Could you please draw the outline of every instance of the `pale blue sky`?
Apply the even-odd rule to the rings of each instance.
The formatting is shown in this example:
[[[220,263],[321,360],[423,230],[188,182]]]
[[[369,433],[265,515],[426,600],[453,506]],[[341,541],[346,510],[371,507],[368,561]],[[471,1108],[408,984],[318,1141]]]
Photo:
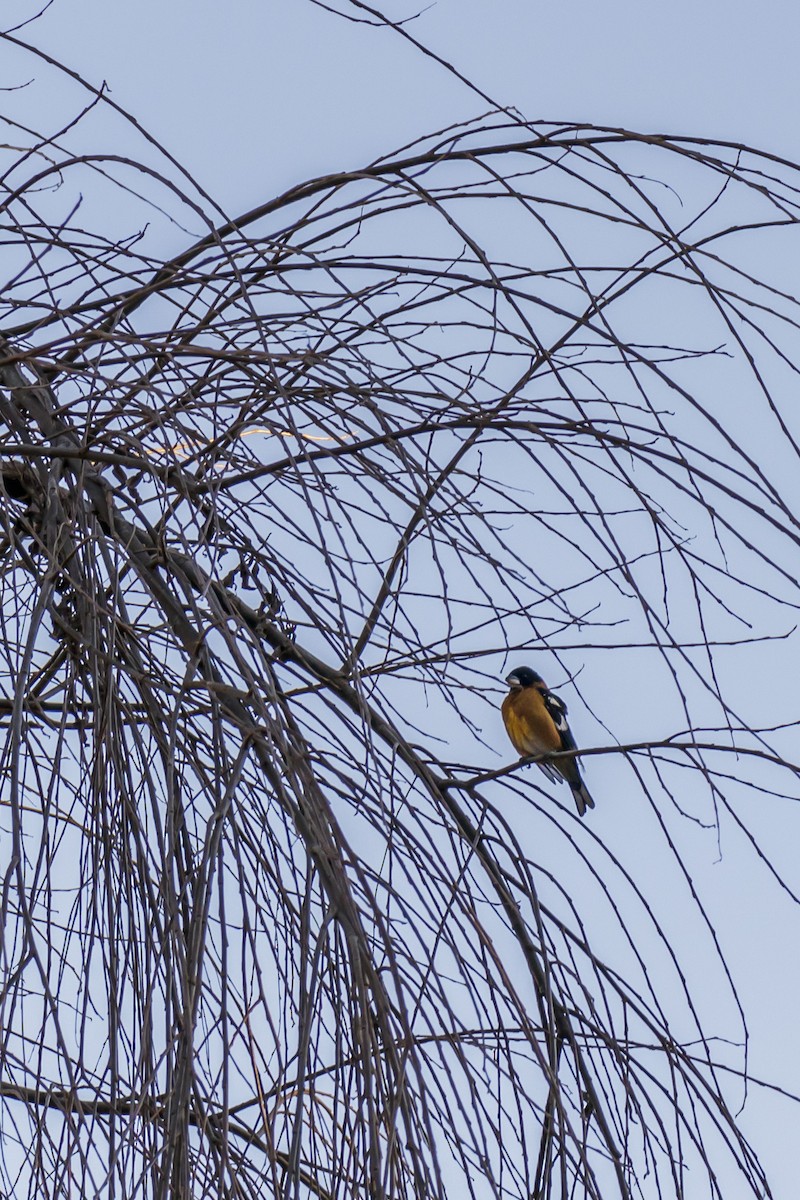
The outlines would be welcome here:
[[[112,3],[102,0],[58,0],[34,28],[37,43],[96,81],[106,80],[116,101],[126,106],[228,205],[246,207],[248,200],[328,169],[355,166],[427,131],[483,110],[483,102],[390,31],[349,24],[303,0],[289,4],[251,0]],[[800,12],[784,0],[759,6],[680,0],[663,9],[623,0],[600,5],[582,0],[547,6],[515,0],[438,0],[407,29],[501,103],[518,107],[531,119],[587,121],[653,131],[702,134],[751,143],[789,157],[800,157],[800,79],[796,67]],[[6,84],[30,77],[6,58]],[[396,2],[386,7],[396,17],[415,11],[413,5]],[[4,10],[30,13],[31,5],[16,2]]]

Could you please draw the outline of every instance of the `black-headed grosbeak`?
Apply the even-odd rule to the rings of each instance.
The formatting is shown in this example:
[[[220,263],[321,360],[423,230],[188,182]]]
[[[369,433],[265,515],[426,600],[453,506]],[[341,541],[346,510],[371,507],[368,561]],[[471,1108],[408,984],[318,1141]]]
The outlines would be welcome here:
[[[502,704],[501,713],[511,742],[521,756],[576,749],[576,745],[567,721],[567,706],[561,699],[549,690],[541,677],[529,667],[518,667],[505,678],[511,689]],[[537,764],[550,779],[557,781],[563,778],[568,782],[576,802],[579,815],[583,816],[587,808],[594,808],[594,801],[582,780],[578,760],[573,758],[554,762],[541,762]]]

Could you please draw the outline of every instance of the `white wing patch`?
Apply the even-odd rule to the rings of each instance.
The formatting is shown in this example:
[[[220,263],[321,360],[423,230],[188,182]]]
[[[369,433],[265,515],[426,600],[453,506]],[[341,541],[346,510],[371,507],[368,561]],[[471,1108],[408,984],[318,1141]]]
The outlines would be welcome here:
[[[567,705],[557,696],[553,692],[546,691],[542,693],[545,706],[555,725],[558,730],[562,735],[569,732],[569,728],[567,720]]]

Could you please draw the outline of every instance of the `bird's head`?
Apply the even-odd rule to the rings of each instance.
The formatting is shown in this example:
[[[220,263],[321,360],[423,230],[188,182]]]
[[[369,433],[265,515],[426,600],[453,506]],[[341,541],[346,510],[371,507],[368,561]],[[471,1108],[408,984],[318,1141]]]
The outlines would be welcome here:
[[[506,681],[512,690],[524,688],[537,685],[544,686],[544,682],[538,674],[528,667],[524,666],[515,669],[506,677]]]

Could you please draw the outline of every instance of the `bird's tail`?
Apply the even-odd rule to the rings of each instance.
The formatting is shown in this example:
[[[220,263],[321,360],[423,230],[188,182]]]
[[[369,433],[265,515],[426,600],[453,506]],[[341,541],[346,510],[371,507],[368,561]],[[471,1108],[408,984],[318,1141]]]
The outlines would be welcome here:
[[[578,813],[581,817],[585,814],[586,810],[595,806],[594,801],[591,795],[582,780],[579,779],[574,781],[570,780],[570,785],[577,807]]]

